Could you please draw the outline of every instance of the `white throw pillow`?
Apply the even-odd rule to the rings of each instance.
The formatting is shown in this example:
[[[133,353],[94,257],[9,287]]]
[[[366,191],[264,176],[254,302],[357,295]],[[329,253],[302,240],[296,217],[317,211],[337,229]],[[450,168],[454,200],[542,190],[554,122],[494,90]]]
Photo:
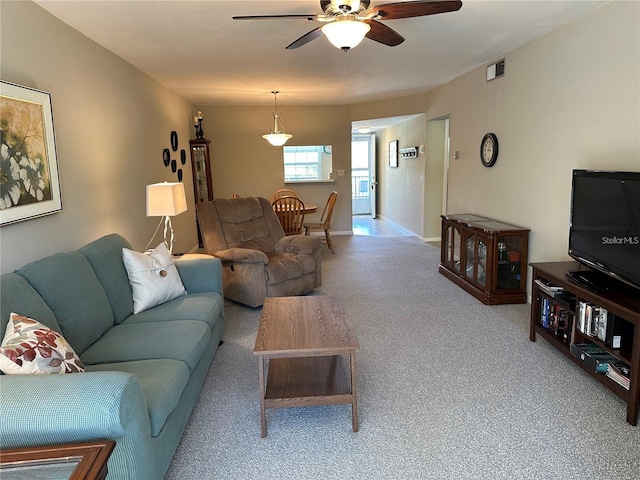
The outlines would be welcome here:
[[[171,255],[163,242],[153,250],[144,254],[123,247],[123,260],[133,292],[134,313],[138,313],[187,293],[185,289]]]
[[[0,347],[0,370],[5,374],[39,374],[62,373],[77,373],[85,371],[84,365],[71,346],[61,334],[32,319],[15,313],[11,313],[6,329],[3,341]]]

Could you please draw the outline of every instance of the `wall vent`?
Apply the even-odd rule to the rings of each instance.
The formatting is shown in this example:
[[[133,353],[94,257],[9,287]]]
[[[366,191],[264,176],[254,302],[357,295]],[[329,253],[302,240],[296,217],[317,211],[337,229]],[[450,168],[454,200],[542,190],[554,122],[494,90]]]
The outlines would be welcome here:
[[[487,66],[486,74],[486,78],[487,82],[500,77],[504,75],[505,64],[505,60],[502,59],[497,62]]]

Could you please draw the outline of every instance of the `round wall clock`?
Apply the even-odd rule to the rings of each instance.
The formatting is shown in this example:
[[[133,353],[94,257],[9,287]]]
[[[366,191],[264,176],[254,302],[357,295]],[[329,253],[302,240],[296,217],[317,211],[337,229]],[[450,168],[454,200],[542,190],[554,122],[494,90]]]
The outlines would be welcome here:
[[[482,163],[485,167],[492,167],[495,163],[497,159],[498,155],[498,141],[497,136],[493,133],[487,133],[483,138],[481,143],[480,150],[480,156]]]

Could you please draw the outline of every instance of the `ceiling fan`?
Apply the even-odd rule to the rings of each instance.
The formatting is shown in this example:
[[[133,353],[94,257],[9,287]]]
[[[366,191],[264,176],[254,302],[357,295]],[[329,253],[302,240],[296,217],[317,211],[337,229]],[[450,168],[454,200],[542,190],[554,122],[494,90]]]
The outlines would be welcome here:
[[[397,46],[406,40],[394,30],[379,21],[417,17],[456,11],[462,7],[462,1],[454,0],[432,0],[397,2],[370,7],[370,0],[320,0],[320,5],[324,13],[319,15],[313,14],[264,15],[234,16],[234,20],[304,19],[325,24],[321,27],[317,27],[299,38],[285,48],[289,50],[298,48],[319,37],[323,32],[332,44],[346,52],[360,43],[365,37],[388,46]]]

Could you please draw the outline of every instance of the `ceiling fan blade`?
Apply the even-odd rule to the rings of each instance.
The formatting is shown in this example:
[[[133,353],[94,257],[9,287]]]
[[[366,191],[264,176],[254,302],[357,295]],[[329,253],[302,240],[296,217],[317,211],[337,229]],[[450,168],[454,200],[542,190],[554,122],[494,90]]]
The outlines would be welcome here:
[[[366,11],[366,15],[375,17],[379,16],[381,20],[387,20],[407,18],[437,14],[455,11],[459,10],[462,6],[462,1],[455,0],[453,1],[425,0],[421,1],[414,1],[390,3],[376,6]]]
[[[302,36],[296,40],[286,47],[287,50],[295,49],[300,47],[308,43],[322,35],[321,28],[323,27],[318,27]]]
[[[305,19],[311,21],[315,21],[318,19],[318,15],[314,14],[307,14],[309,15],[301,14],[290,14],[288,15],[255,15],[237,16],[233,16],[232,19],[237,20],[261,20],[284,19]]]
[[[366,35],[367,38],[391,47],[399,45],[405,41],[405,38],[403,37],[394,30],[383,24],[375,20],[366,20],[363,22],[368,24],[372,27]]]

